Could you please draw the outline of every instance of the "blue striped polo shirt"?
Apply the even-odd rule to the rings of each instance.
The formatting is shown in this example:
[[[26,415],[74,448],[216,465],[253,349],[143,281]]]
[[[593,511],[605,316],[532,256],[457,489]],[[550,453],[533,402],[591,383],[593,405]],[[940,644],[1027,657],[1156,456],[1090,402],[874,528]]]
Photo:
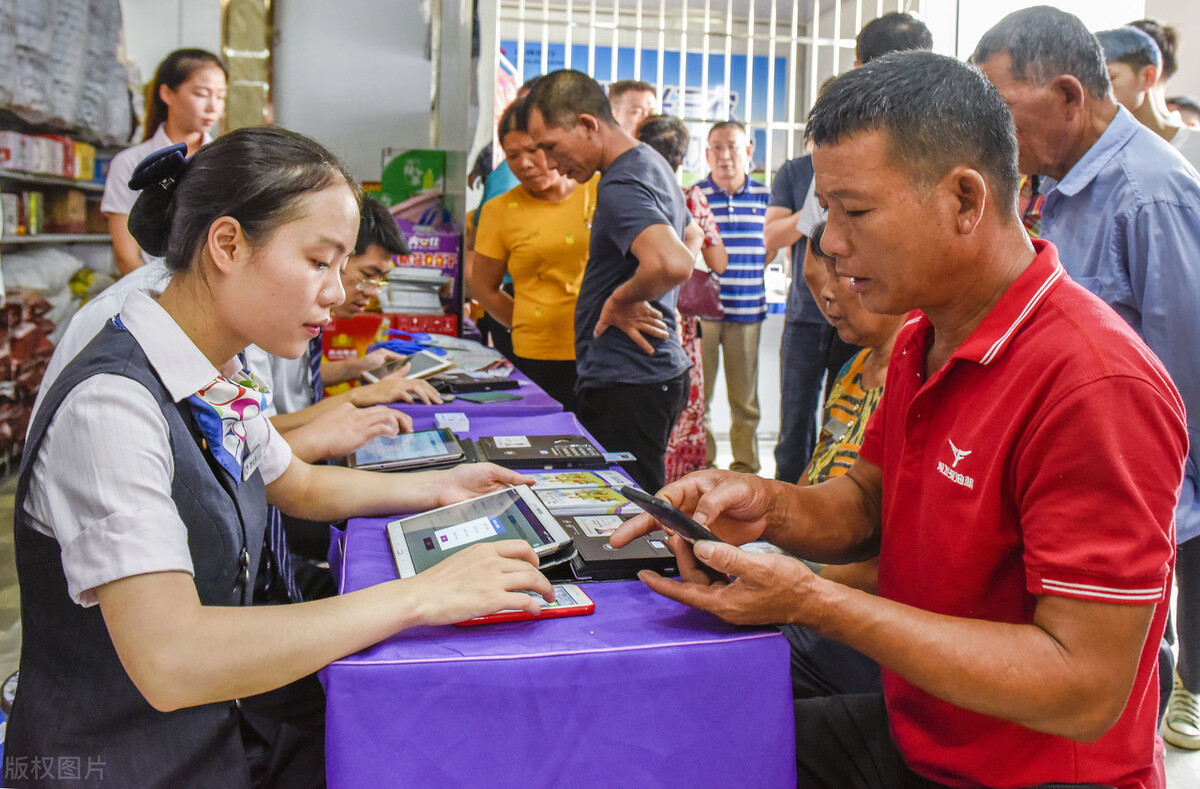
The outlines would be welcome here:
[[[741,189],[731,194],[717,186],[711,176],[698,183],[708,200],[729,257],[728,269],[719,278],[721,287],[720,298],[725,314],[725,322],[756,322],[764,320],[766,312],[764,273],[766,263],[764,234],[765,212],[770,200],[770,189],[762,183],[747,177]]]

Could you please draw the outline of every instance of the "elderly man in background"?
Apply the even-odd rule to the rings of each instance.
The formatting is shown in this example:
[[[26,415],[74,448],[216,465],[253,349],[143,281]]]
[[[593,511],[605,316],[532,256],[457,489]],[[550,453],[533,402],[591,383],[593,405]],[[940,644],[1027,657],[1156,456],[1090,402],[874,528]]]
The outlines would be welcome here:
[[[1163,733],[1168,742],[1187,748],[1200,748],[1200,554],[1200,474],[1196,457],[1200,440],[1200,177],[1168,143],[1145,127],[1114,99],[1100,44],[1076,16],[1045,6],[1013,12],[984,35],[972,58],[1000,91],[1015,117],[1022,173],[1046,175],[1041,235],[1058,247],[1064,266],[1071,277],[1105,301],[1142,337],[1168,370],[1187,408],[1190,447],[1176,513],[1179,664]],[[1170,679],[1170,650],[1162,649],[1164,686]],[[1155,445],[1160,437],[1148,432],[1140,439]],[[1149,467],[1155,475],[1166,470],[1161,462]]]

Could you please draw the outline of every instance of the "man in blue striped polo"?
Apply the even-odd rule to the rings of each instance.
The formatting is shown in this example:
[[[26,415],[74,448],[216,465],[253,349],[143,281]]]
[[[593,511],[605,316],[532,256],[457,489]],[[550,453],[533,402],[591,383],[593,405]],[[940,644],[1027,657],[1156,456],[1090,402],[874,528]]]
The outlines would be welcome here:
[[[732,419],[730,436],[734,460],[729,469],[754,474],[760,470],[756,431],[760,417],[757,392],[759,339],[766,312],[764,269],[775,250],[766,250],[764,239],[764,220],[771,193],[767,186],[748,177],[752,146],[744,124],[732,120],[716,123],[709,132],[706,154],[712,172],[700,185],[708,199],[729,256],[729,266],[720,277],[720,298],[725,316],[721,321],[702,321],[702,350],[704,374],[708,466],[715,464],[716,450],[711,424],[711,405],[717,371],[722,355]]]

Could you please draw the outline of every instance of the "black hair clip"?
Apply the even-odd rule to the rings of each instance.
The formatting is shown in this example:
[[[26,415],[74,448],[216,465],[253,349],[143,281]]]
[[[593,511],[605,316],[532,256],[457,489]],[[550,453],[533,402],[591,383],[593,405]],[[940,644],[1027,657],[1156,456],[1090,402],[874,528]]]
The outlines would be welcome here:
[[[140,190],[157,185],[165,191],[170,191],[186,171],[189,161],[186,157],[187,143],[179,143],[149,154],[135,168],[128,183],[129,189]]]

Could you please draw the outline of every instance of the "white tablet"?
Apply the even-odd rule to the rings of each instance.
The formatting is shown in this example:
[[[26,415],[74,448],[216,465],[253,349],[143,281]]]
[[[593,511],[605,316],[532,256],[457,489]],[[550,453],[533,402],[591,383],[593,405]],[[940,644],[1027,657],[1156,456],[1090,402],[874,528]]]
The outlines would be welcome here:
[[[408,578],[432,566],[446,557],[474,543],[512,539],[523,539],[531,545],[539,556],[545,556],[571,544],[571,539],[528,486],[520,485],[394,521],[388,524],[387,531],[399,577]]]
[[[393,436],[379,436],[369,441],[349,456],[348,463],[351,467],[365,470],[388,471],[443,467],[465,461],[465,452],[451,430],[444,428],[412,432]]]

